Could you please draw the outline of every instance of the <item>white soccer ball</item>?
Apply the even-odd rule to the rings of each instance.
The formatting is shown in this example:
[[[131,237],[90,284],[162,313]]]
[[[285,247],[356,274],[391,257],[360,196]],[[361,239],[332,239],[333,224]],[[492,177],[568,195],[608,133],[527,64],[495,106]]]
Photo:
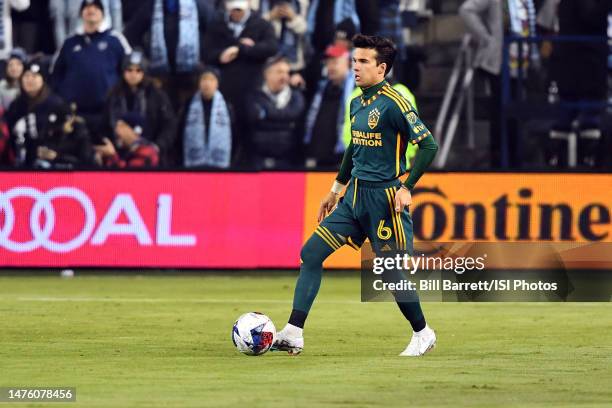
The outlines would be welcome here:
[[[232,340],[238,351],[244,354],[254,356],[261,355],[267,352],[273,344],[276,337],[276,330],[274,325],[270,318],[263,314],[258,312],[251,312],[240,316],[234,324],[232,332]]]

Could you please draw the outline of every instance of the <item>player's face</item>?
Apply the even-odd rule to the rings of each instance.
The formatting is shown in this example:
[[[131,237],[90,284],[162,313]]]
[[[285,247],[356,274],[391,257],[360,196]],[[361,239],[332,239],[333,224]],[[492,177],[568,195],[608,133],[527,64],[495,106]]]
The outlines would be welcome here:
[[[375,85],[383,80],[385,75],[386,64],[377,64],[376,58],[377,54],[376,49],[356,48],[353,55],[353,69],[357,86],[364,88]]]

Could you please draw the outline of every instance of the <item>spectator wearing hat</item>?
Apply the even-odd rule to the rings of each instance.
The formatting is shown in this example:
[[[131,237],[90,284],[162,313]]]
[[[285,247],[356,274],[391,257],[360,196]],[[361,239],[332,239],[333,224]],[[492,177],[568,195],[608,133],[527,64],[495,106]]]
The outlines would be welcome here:
[[[160,79],[176,110],[191,96],[193,85],[205,48],[211,46],[204,38],[213,15],[214,9],[210,3],[196,0],[144,0],[138,11],[126,26],[125,33],[131,44],[141,47],[147,51],[150,64],[150,75]]]
[[[225,13],[219,16],[212,24],[205,38],[208,45],[206,52],[206,63],[220,66],[222,78],[220,85],[221,92],[233,107],[235,111],[235,120],[234,151],[238,164],[246,161],[247,155],[240,152],[249,148],[247,112],[244,96],[248,94],[260,85],[262,69],[267,59],[275,55],[278,50],[278,44],[272,25],[250,9],[250,0],[225,0]]]
[[[296,125],[304,110],[304,99],[300,91],[290,87],[290,67],[289,62],[284,56],[272,58],[266,65],[264,71],[264,82],[262,86],[251,94],[248,100],[248,115],[250,126],[250,133],[252,138],[257,167],[267,168],[282,167],[290,167],[295,161],[297,144]]]
[[[111,90],[106,104],[104,125],[106,129],[105,134],[111,135],[119,119],[128,112],[137,112],[145,118],[146,136],[159,149],[160,162],[163,166],[171,164],[172,150],[175,143],[176,125],[176,116],[169,99],[165,92],[157,86],[147,75],[147,62],[141,50],[136,50],[124,58],[122,80]]]
[[[0,60],[5,60],[8,58],[13,47],[13,39],[11,10],[21,11],[26,10],[30,5],[30,0],[4,0],[0,5]]]
[[[56,44],[63,44],[66,38],[78,32],[81,28],[81,10],[79,0],[49,0],[49,12],[53,22],[54,33]],[[118,32],[123,30],[122,0],[100,0],[105,12],[103,25],[104,29],[112,29]]]
[[[70,169],[94,166],[94,151],[83,119],[75,115],[66,104],[54,104],[49,111],[45,128],[36,149],[36,159],[33,164],[35,168]]]
[[[21,88],[21,93],[11,104],[6,114],[6,120],[10,134],[10,144],[15,154],[15,161],[18,166],[32,166],[37,158],[37,148],[47,125],[49,113],[55,107],[64,103],[60,97],[53,93],[46,83],[45,73],[38,61],[33,61],[26,66],[20,80]]]
[[[67,103],[76,103],[79,115],[85,118],[90,133],[97,138],[103,124],[103,112],[107,95],[110,90],[119,80],[121,76],[121,68],[124,57],[131,52],[131,48],[121,33],[109,29],[103,30],[103,24],[105,11],[101,0],[84,0],[81,5],[81,16],[83,23],[84,33],[71,36],[63,44],[53,68],[52,82],[55,90]]]
[[[325,54],[325,50],[331,46],[337,46],[345,48],[350,51],[353,48],[352,39],[357,32],[354,22],[350,19],[345,19],[338,24],[333,35],[331,44],[326,47],[322,52],[315,53],[310,60],[304,72],[305,81],[308,85],[305,89],[305,96],[307,101],[311,101],[317,89],[317,85],[324,75],[325,61],[327,57]]]
[[[134,168],[157,167],[159,164],[159,156],[157,148],[148,139],[146,132],[145,117],[138,112],[128,112],[117,121],[115,129],[116,141],[117,148],[108,138],[104,138],[104,145],[95,146],[97,162],[105,167],[118,168]]]
[[[337,164],[345,149],[343,141],[343,132],[345,112],[347,103],[354,88],[354,78],[350,71],[349,50],[341,45],[332,45],[327,48],[325,56],[326,77],[320,80],[306,117],[304,140],[306,155],[306,166],[310,168],[318,166],[328,166]]]
[[[182,153],[182,161],[185,167],[202,167],[226,168],[230,166],[233,132],[231,110],[219,88],[219,71],[211,66],[201,70],[199,78],[199,88],[181,114],[181,121],[182,143],[180,149]]]
[[[5,77],[0,82],[0,106],[5,112],[11,103],[19,96],[21,87],[20,86],[20,78],[24,70],[24,65],[26,61],[27,57],[26,53],[20,48],[15,48],[11,53],[7,62],[5,70]]]

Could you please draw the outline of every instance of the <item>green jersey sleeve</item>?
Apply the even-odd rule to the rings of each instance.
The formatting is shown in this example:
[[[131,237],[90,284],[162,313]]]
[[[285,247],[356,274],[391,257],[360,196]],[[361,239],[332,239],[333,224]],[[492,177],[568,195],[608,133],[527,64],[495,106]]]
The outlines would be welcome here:
[[[438,149],[438,146],[429,130],[423,123],[416,112],[411,109],[403,112],[398,105],[393,108],[393,122],[400,132],[411,143],[419,146],[419,150],[417,151],[413,166],[405,183],[406,187],[410,190],[414,188],[417,182],[422,176],[434,159]]]
[[[340,184],[346,185],[350,180],[353,167],[353,144],[351,140],[344,154],[340,169],[336,179]]]

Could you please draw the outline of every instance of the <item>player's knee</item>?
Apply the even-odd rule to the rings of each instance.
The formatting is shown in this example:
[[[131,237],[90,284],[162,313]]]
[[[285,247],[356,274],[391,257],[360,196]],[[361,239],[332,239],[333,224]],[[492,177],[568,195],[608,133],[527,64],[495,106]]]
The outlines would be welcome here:
[[[312,236],[303,246],[300,255],[302,263],[313,266],[322,264],[325,259],[329,256],[329,249],[325,245],[321,243],[317,236]]]

